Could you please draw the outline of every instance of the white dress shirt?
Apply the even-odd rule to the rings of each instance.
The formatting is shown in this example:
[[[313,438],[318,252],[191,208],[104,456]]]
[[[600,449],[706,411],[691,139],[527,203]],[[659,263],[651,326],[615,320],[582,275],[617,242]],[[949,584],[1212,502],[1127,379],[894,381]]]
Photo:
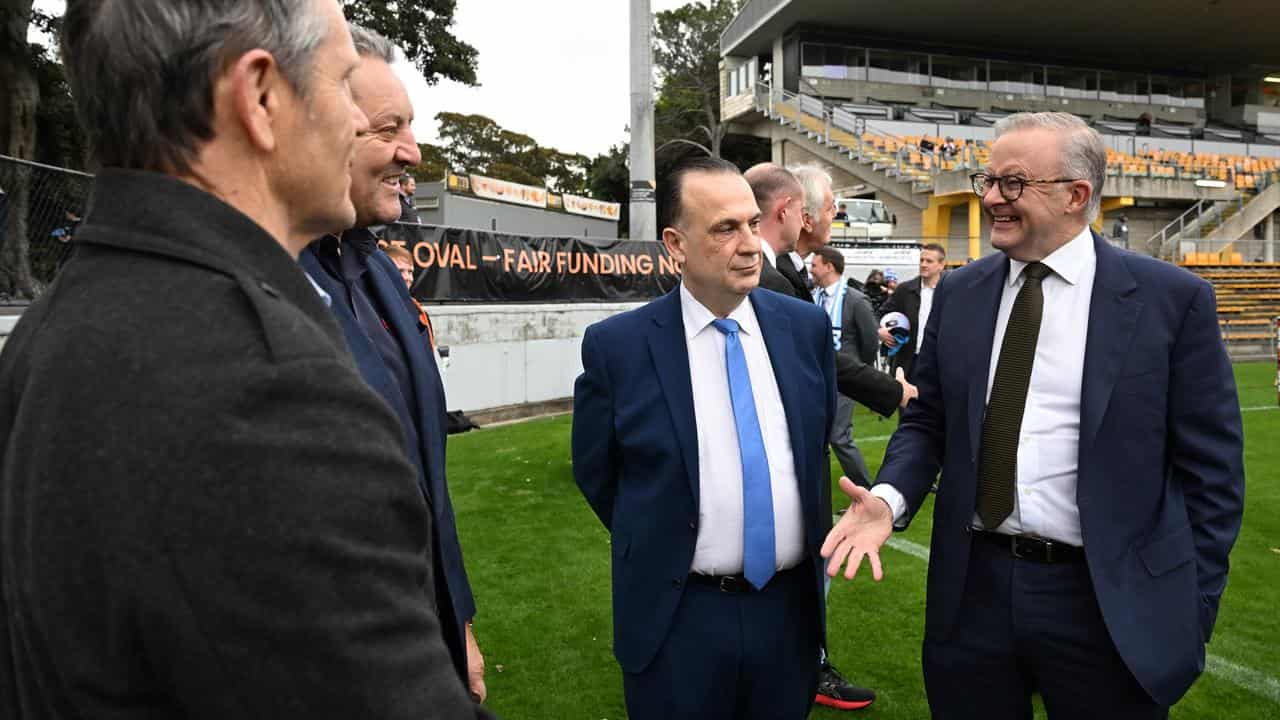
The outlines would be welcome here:
[[[762,238],[761,244],[762,252],[768,263],[776,269],[777,267],[777,261],[776,252],[769,243],[768,241]]]
[[[918,353],[922,347],[926,327],[933,303],[935,288],[926,286],[922,278],[921,285],[921,301],[918,316],[918,327],[912,329],[915,334],[915,338],[917,346],[916,351]]]
[[[743,481],[740,451],[728,382],[725,335],[710,325],[716,316],[693,297],[682,284],[680,289],[682,316],[688,350],[698,447],[699,525],[691,572],[713,575],[737,574],[743,572]],[[776,566],[779,570],[797,566],[804,556],[803,523],[798,484],[789,433],[777,382],[752,304],[746,299],[728,316],[740,325],[739,337],[746,361],[769,468],[774,517]]]
[[[1019,439],[1013,513],[995,530],[1000,533],[1033,535],[1078,546],[1083,544],[1076,498],[1083,369],[1091,301],[1097,261],[1091,234],[1088,227],[1041,262],[1053,271],[1042,282],[1043,312]],[[1023,283],[1023,271],[1027,263],[1010,259],[1010,269],[998,310],[987,385],[988,402],[1013,302]],[[895,522],[901,523],[906,511],[905,499],[890,483],[874,485],[872,493],[885,499],[893,510]],[[973,527],[983,527],[975,513]]]
[[[829,315],[831,314],[831,307],[840,285],[840,279],[828,285],[816,289],[825,291],[825,294],[821,296],[821,300],[820,305],[825,312]]]

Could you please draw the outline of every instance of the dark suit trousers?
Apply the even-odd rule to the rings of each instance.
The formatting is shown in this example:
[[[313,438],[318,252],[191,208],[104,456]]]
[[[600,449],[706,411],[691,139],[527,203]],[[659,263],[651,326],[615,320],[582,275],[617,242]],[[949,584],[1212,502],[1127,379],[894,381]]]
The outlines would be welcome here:
[[[1013,558],[1007,547],[974,537],[961,612],[951,638],[925,638],[922,667],[933,720],[1032,720],[1032,692],[1041,694],[1050,720],[1151,720],[1168,718],[1168,710],[1155,704],[1124,665],[1104,625],[1085,561],[1049,565]]]
[[[668,635],[653,662],[642,673],[624,673],[624,686],[628,716],[632,720],[802,720],[808,716],[817,688],[818,624],[815,571],[809,561],[776,576],[760,593],[726,593],[706,584],[688,583]]]

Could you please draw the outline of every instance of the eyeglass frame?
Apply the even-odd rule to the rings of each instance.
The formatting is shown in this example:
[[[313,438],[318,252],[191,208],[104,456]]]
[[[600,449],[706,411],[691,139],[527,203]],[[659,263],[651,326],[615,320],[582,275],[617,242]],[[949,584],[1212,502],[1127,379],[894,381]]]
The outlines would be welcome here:
[[[1000,176],[982,172],[977,172],[969,176],[971,188],[978,197],[984,197],[992,186],[998,187],[1002,198],[1007,202],[1012,203],[1018,201],[1025,191],[1026,185],[1059,184],[1083,181],[1083,178],[1033,179],[1027,179],[1014,175],[1008,175]],[[1019,181],[1021,188],[1015,197],[1010,197],[1005,191],[1003,184],[1006,179]],[[984,178],[983,184],[985,189],[980,192],[977,183],[978,177]]]

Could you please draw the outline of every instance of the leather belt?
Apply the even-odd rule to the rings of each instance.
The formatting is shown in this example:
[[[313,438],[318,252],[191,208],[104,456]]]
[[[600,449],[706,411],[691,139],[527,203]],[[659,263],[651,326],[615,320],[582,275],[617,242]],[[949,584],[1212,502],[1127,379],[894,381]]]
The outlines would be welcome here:
[[[1085,555],[1082,547],[1035,537],[1021,535],[1017,536],[979,530],[972,530],[972,535],[976,538],[1009,550],[1013,557],[1043,564],[1076,563],[1085,561]]]
[[[734,594],[758,592],[742,574],[715,576],[695,573],[691,573],[688,577],[688,584],[715,588],[721,592]],[[777,571],[771,579],[769,585],[776,583],[779,578],[787,576],[798,571],[802,568],[807,566],[805,562],[795,567]]]

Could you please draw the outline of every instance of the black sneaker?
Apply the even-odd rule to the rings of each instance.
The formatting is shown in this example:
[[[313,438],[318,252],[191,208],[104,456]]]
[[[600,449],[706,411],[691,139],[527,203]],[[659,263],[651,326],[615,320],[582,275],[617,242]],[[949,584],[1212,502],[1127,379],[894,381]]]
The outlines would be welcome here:
[[[828,663],[824,663],[821,667],[817,694],[814,702],[829,707],[842,710],[855,710],[864,708],[872,704],[876,697],[874,691],[851,684],[832,666]]]

